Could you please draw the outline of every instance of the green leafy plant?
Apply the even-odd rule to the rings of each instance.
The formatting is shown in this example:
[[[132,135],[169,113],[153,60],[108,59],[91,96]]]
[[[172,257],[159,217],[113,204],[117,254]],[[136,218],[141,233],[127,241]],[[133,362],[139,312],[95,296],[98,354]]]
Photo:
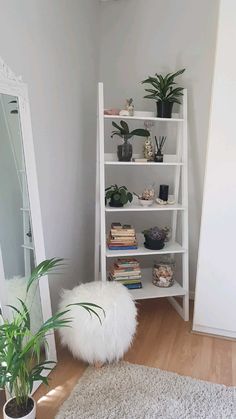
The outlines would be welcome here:
[[[116,129],[117,130],[113,130],[112,133],[111,138],[115,137],[113,136],[118,136],[124,140],[124,142],[126,142],[134,136],[147,137],[151,136],[150,135],[150,133],[148,130],[144,129],[135,129],[131,131],[130,130],[128,124],[123,120],[120,121],[120,126],[113,121],[112,124]]]
[[[48,378],[44,376],[44,371],[51,370],[54,366],[54,362],[41,360],[41,349],[43,345],[47,345],[47,336],[53,331],[63,327],[69,327],[72,320],[72,318],[68,316],[70,312],[70,306],[74,305],[82,308],[98,318],[98,322],[102,321],[96,310],[101,310],[105,316],[104,310],[99,306],[95,304],[83,302],[67,305],[64,311],[58,312],[44,322],[37,332],[33,334],[31,330],[30,311],[27,307],[28,302],[27,297],[32,284],[38,285],[39,280],[44,276],[55,272],[55,268],[61,266],[63,259],[57,258],[54,258],[41,262],[34,270],[28,281],[26,296],[24,300],[18,299],[20,308],[10,305],[13,315],[12,320],[4,319],[0,315],[0,388],[7,388],[11,396],[15,398],[16,410],[21,413],[27,405],[28,399],[33,387],[34,381],[40,381],[48,385]]]
[[[174,80],[178,76],[184,73],[185,69],[182,69],[174,73],[169,73],[165,76],[156,73],[154,77],[150,76],[146,79],[142,81],[142,84],[148,84],[152,86],[152,88],[146,88],[145,91],[149,93],[143,98],[152,99],[158,102],[160,101],[165,102],[169,102],[181,104],[180,98],[183,94],[183,89],[185,88],[179,87],[174,87],[176,84]]]
[[[116,185],[112,185],[105,189],[106,194],[105,195],[105,203],[106,205],[109,200],[112,207],[113,206],[122,206],[128,203],[129,202],[131,203],[133,199],[133,193],[129,192],[126,186],[123,186],[119,187],[115,184]]]

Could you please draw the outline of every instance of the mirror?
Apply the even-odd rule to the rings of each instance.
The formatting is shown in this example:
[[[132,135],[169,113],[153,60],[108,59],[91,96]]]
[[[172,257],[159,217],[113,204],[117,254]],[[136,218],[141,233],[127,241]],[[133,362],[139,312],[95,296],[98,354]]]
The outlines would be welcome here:
[[[9,68],[0,58],[0,311],[5,318],[11,319],[13,312],[7,305],[19,306],[18,298],[24,300],[30,312],[31,326],[32,334],[52,315],[48,279],[44,277],[39,283],[32,286],[25,301],[27,282],[33,268],[46,259],[41,216],[36,169],[32,134],[30,112],[27,87]],[[43,360],[57,361],[54,334],[49,334],[46,346],[41,348],[41,356]],[[37,388],[40,383],[35,383],[33,393]],[[49,374],[45,370],[45,375]]]
[[[18,97],[0,94],[0,201],[0,234],[2,269],[2,304],[20,306],[16,298],[25,299],[27,280],[35,266],[35,256],[33,234],[25,162],[23,147],[21,125],[19,115]],[[41,325],[43,321],[42,314],[42,310],[39,289],[35,286],[30,292],[27,299],[27,305],[30,310],[31,324],[31,331],[34,333]],[[12,311],[6,308],[6,312],[9,317]]]

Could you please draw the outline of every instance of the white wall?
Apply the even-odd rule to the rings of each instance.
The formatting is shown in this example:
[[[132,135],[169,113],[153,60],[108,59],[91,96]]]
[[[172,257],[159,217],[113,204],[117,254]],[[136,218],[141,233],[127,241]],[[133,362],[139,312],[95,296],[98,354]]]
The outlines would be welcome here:
[[[55,306],[58,297],[57,292],[62,286],[71,287],[79,281],[91,278],[92,273],[94,221],[95,146],[96,124],[96,90],[98,54],[97,50],[99,15],[99,0],[14,0],[0,0],[0,55],[16,74],[21,74],[29,89],[35,150],[47,257],[59,256],[68,258],[68,267],[63,276],[51,277],[52,298]]]
[[[236,74],[236,58],[232,51],[232,40],[236,38],[236,28],[235,24],[236,14],[236,4],[234,0],[222,0],[220,9],[214,77],[209,135],[209,141],[206,165],[206,175],[205,179],[200,243],[199,250],[198,269],[195,308],[193,329],[198,331],[212,333],[236,338],[236,311],[235,300],[236,294],[235,269],[235,248],[236,226],[235,218],[236,212],[236,164],[235,118]]]
[[[136,109],[155,110],[155,103],[142,98],[144,94],[144,88],[140,85],[140,81],[156,72],[168,72],[185,67],[186,72],[179,82],[189,90],[189,152],[190,162],[189,173],[190,177],[189,190],[190,222],[190,273],[191,287],[193,291],[195,281],[203,183],[209,116],[210,97],[214,58],[218,5],[218,0],[121,0],[102,3],[101,20],[100,78],[105,84],[105,97],[107,106],[122,106],[126,97],[134,97]]]

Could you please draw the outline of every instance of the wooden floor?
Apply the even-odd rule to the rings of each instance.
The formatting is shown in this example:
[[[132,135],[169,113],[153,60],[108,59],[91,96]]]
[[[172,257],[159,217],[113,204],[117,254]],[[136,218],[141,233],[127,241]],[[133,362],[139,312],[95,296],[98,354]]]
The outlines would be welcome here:
[[[158,300],[147,300],[139,303],[139,324],[136,338],[131,349],[125,356],[125,360],[134,363],[155,367],[193,377],[227,385],[236,385],[236,342],[213,337],[204,336],[191,333],[191,322],[185,323],[165,299]],[[38,402],[37,419],[53,419],[61,403],[66,399],[86,368],[86,364],[76,360],[64,349],[59,348],[59,361],[51,376],[50,389],[42,385],[34,395]]]

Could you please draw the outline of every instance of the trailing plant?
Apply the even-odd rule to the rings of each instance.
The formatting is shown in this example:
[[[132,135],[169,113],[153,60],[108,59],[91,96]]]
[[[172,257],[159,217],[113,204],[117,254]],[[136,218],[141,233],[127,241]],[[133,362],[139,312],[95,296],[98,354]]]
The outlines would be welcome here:
[[[28,399],[33,387],[34,381],[40,381],[48,385],[48,378],[44,376],[44,371],[50,371],[54,366],[54,361],[41,361],[41,350],[42,346],[47,344],[46,337],[53,331],[63,327],[68,327],[73,319],[68,316],[70,312],[70,306],[77,306],[83,308],[91,315],[95,315],[101,323],[100,315],[95,310],[101,310],[105,316],[104,310],[99,306],[95,304],[83,302],[67,305],[64,311],[58,312],[43,323],[36,333],[31,333],[31,328],[30,311],[27,306],[28,302],[27,299],[30,288],[33,284],[38,285],[40,279],[44,276],[55,272],[56,268],[62,265],[63,259],[57,258],[42,261],[33,271],[28,281],[25,300],[18,299],[19,307],[9,306],[12,311],[12,320],[4,319],[0,315],[0,388],[7,388],[11,396],[15,398],[16,410],[21,413],[27,406]],[[24,416],[22,414],[17,417]]]
[[[155,76],[150,76],[146,79],[142,81],[142,84],[148,84],[152,86],[152,88],[146,88],[145,91],[149,93],[143,98],[152,99],[158,102],[160,101],[165,102],[169,102],[181,104],[180,98],[183,94],[183,89],[185,88],[179,87],[174,87],[176,84],[174,80],[178,76],[184,73],[185,69],[182,69],[174,73],[169,73],[165,76],[156,73]]]
[[[117,130],[113,130],[112,133],[111,138],[115,137],[113,136],[118,136],[124,140],[124,142],[126,142],[134,136],[147,137],[151,136],[150,135],[150,133],[148,130],[139,128],[140,129],[135,129],[131,131],[130,130],[128,124],[123,120],[120,121],[120,126],[113,121],[112,124],[116,129]]]
[[[113,203],[118,205],[121,204],[122,206],[128,203],[129,202],[131,203],[133,199],[133,195],[132,193],[128,191],[127,187],[125,186],[118,187],[118,185],[114,184],[116,185],[112,185],[105,189],[106,194],[105,195],[105,204],[107,204],[109,200],[110,202],[113,201]]]

